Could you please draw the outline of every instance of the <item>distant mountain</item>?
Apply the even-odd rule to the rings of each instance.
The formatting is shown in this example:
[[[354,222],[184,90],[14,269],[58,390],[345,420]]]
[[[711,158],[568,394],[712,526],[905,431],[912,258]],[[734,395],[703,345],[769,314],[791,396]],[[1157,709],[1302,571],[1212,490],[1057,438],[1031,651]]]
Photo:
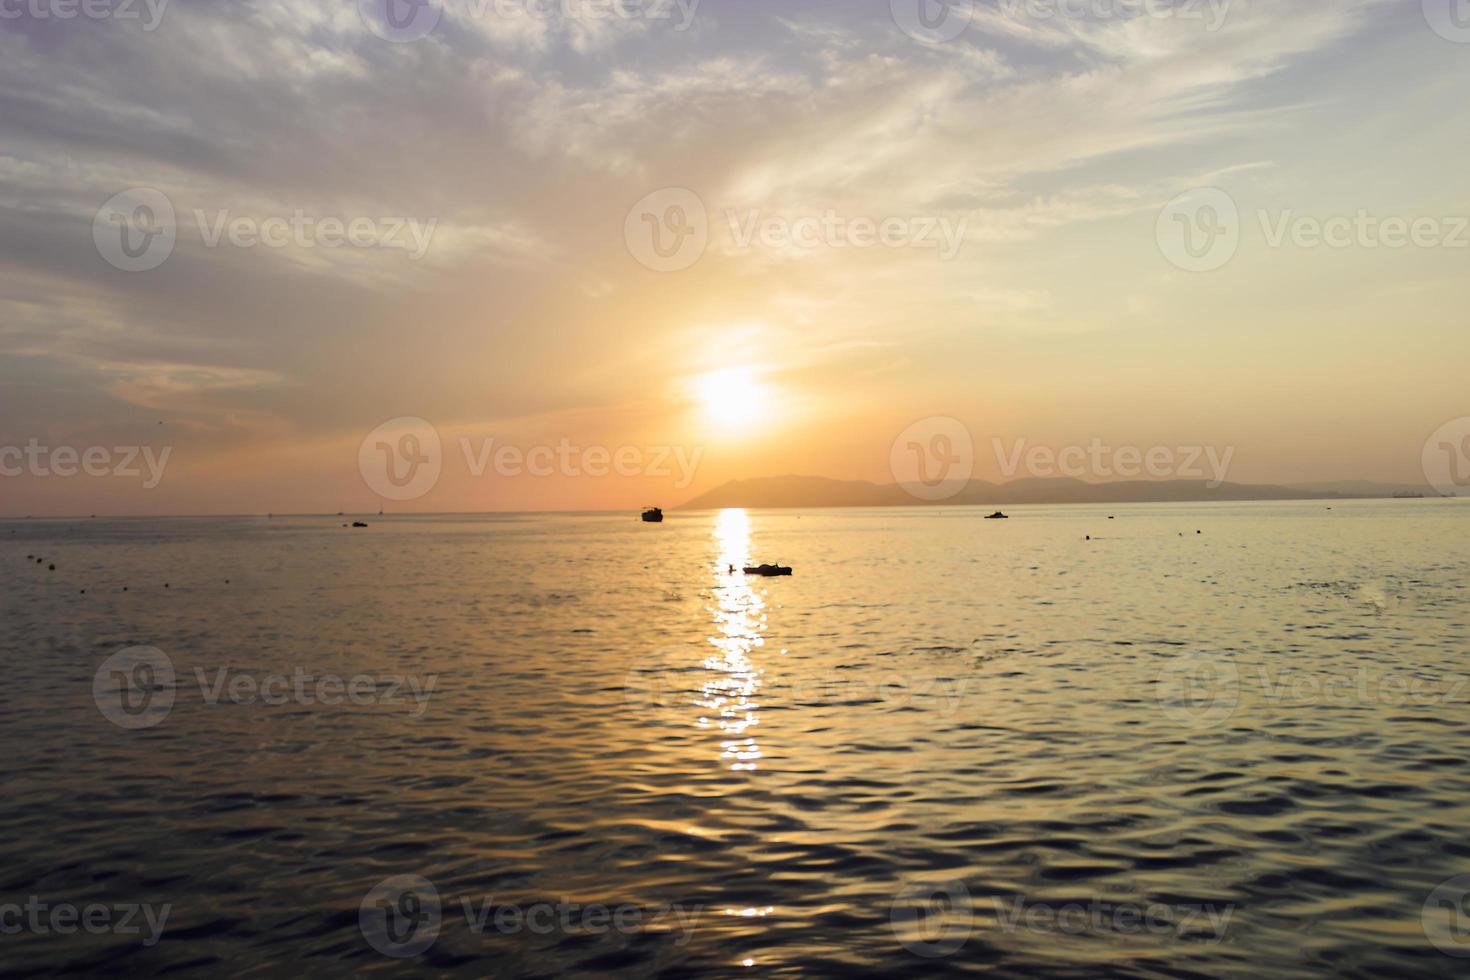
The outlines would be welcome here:
[[[1023,479],[1000,485],[977,480],[954,488],[957,493],[935,505],[1104,504],[1110,503],[1338,499],[1353,496],[1391,496],[1393,492],[1352,494],[1329,489],[1225,483],[1212,489],[1205,481],[1134,481],[1094,484],[1072,479]],[[927,503],[921,496],[908,493],[901,485],[881,485],[859,481],[840,481],[806,475],[733,481],[686,502],[681,509],[694,510],[732,508],[817,508],[915,506]]]

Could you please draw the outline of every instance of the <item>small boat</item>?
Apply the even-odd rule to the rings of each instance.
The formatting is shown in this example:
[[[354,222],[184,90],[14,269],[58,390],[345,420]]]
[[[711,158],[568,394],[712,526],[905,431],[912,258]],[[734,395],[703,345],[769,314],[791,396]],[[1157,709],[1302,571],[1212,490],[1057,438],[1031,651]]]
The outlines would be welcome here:
[[[995,513],[984,518],[986,520],[1008,520],[1010,516],[1000,511],[995,512]]]
[[[642,521],[645,523],[662,523],[664,520],[664,514],[661,508],[656,507],[652,507],[644,510],[642,514]]]
[[[767,577],[791,577],[794,573],[792,568],[776,565],[764,564],[759,566],[748,566],[743,569],[745,575]]]

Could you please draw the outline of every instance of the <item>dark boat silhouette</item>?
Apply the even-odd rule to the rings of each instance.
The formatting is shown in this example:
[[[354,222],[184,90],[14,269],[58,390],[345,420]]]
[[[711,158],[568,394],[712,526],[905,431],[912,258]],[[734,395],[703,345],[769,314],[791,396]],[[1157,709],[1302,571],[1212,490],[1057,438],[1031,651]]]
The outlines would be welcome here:
[[[644,509],[642,516],[642,521],[646,523],[662,523],[664,520],[664,514],[661,508],[655,507]]]
[[[789,577],[794,574],[793,568],[766,564],[758,566],[747,566],[743,570],[746,575],[769,577]]]
[[[1002,512],[998,511],[984,518],[986,520],[1006,520],[1010,519],[1009,516]]]

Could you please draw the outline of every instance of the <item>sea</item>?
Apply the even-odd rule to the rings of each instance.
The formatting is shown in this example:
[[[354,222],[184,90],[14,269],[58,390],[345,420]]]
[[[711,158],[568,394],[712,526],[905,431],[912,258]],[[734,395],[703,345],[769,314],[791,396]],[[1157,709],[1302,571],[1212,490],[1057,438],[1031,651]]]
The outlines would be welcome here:
[[[654,526],[632,514],[444,516],[333,517],[34,520],[0,522],[0,747],[0,973],[6,976],[887,977],[1464,977],[1470,956],[1470,506],[1459,500],[1015,507],[1003,521],[971,508],[678,512]],[[765,562],[792,566],[791,578],[755,578],[742,570]]]

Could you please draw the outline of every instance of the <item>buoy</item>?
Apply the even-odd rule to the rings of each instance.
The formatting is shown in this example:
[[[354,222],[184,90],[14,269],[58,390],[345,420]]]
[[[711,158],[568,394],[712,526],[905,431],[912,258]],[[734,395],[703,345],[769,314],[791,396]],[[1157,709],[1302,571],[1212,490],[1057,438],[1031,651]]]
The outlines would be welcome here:
[[[48,566],[50,571],[54,571],[57,569],[56,568],[55,564],[52,564]]]

